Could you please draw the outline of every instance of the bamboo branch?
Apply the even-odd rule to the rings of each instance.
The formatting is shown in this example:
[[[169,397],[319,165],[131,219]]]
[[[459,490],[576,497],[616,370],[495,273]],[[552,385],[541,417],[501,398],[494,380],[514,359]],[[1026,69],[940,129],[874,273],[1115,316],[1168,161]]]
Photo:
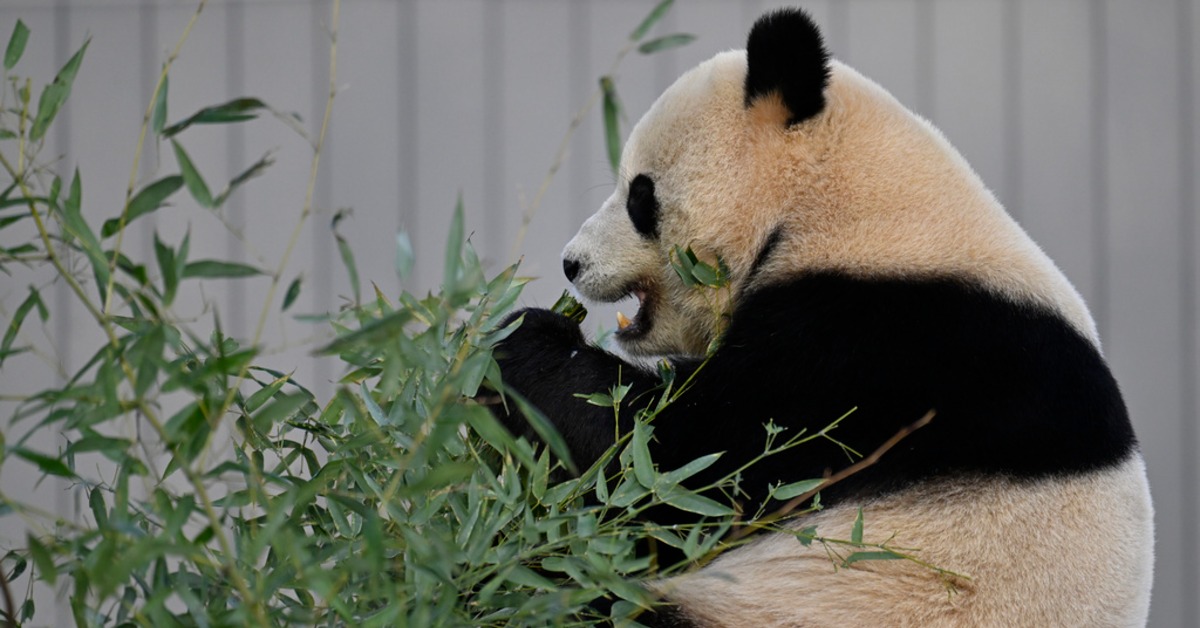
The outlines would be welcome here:
[[[931,409],[918,420],[904,427],[867,456],[855,463],[831,475],[815,488],[794,498],[771,514],[752,523],[744,526],[731,533],[727,543],[732,543],[755,531],[771,525],[790,514],[818,493],[852,476],[877,463],[894,446],[917,430],[927,425],[936,415],[936,409]]]

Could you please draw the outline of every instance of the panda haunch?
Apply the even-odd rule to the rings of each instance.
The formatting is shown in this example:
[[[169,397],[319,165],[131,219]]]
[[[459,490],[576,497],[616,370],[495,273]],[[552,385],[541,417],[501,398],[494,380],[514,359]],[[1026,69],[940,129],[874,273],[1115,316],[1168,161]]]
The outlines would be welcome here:
[[[705,260],[723,259],[730,271],[727,330],[690,390],[655,419],[653,455],[664,470],[721,450],[720,462],[693,479],[698,486],[723,476],[760,452],[767,420],[795,431],[820,429],[851,408],[858,409],[837,428],[838,439],[861,451],[870,451],[933,407],[938,416],[867,469],[823,492],[824,510],[800,520],[830,534],[849,530],[860,506],[867,512],[866,536],[919,550],[923,560],[971,576],[951,598],[938,575],[906,561],[869,562],[834,571],[824,550],[775,534],[728,553],[698,572],[649,585],[673,605],[652,619],[664,625],[1126,626],[1146,623],[1153,559],[1152,508],[1143,464],[1122,398],[1101,353],[1095,326],[1080,296],[1044,253],[1025,234],[941,134],[869,80],[827,56],[814,23],[801,11],[778,11],[757,21],[744,51],[722,53],[680,77],[637,123],[623,152],[618,188],[564,249],[564,270],[583,297],[607,303],[636,295],[640,310],[615,338],[633,356],[670,356],[681,379],[695,371],[717,331],[709,298],[682,285],[668,259],[673,245],[689,245]],[[606,391],[619,381],[632,386],[629,400],[659,384],[658,375],[586,343],[577,325],[550,311],[529,309],[521,326],[496,351],[504,382],[546,413],[583,467],[594,461],[613,443],[613,410],[589,405],[573,394]],[[769,485],[816,477],[849,465],[840,447],[817,441],[788,455],[774,456],[742,474],[748,513],[765,501]],[[625,403],[619,419],[625,432],[637,408]],[[510,430],[530,433],[520,416],[506,416]]]

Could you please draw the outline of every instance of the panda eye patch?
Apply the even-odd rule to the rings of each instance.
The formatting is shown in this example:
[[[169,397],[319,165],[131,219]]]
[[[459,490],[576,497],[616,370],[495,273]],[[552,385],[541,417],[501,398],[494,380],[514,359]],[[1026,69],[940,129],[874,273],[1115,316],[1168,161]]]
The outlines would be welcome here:
[[[634,228],[643,236],[649,238],[657,238],[659,234],[658,224],[659,204],[655,195],[655,188],[653,180],[645,174],[638,174],[630,183],[627,199],[627,211]]]

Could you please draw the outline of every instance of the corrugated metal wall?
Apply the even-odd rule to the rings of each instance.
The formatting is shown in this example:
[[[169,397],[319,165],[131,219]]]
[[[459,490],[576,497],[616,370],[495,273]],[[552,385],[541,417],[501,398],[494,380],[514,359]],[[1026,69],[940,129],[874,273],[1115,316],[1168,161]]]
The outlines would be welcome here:
[[[1092,308],[1141,435],[1158,511],[1158,560],[1151,626],[1200,626],[1197,533],[1197,374],[1200,364],[1197,336],[1197,172],[1200,0],[813,0],[802,3],[824,27],[833,53],[875,79],[939,126],[1081,290]],[[304,293],[295,309],[320,313],[337,307],[349,289],[328,226],[335,208],[354,208],[339,230],[354,244],[361,276],[394,293],[393,244],[398,229],[410,232],[419,258],[409,288],[436,285],[449,217],[461,193],[475,245],[494,270],[513,258],[523,208],[535,196],[564,133],[631,30],[654,4],[649,0],[343,0],[337,95],[331,137],[319,171],[316,216],[305,230],[292,274],[304,273]],[[21,69],[48,79],[89,34],[93,39],[69,107],[49,142],[49,152],[84,174],[85,213],[95,222],[116,213],[123,197],[140,120],[160,65],[195,5],[164,0],[7,0],[0,8],[0,34],[21,18],[34,32]],[[326,97],[329,0],[229,0],[209,3],[171,76],[171,119],[235,96],[252,95],[299,116],[315,134]],[[274,148],[275,167],[234,197],[221,219],[182,206],[136,223],[130,251],[151,257],[153,232],[175,242],[190,228],[194,256],[224,256],[274,268],[302,206],[310,155],[305,142],[280,122],[191,130],[182,138],[197,165],[211,180],[225,180]],[[563,286],[557,252],[608,192],[612,180],[604,157],[598,113],[584,121],[521,246],[525,273],[544,277],[527,289],[526,302],[546,305]],[[619,71],[619,90],[631,122],[677,74],[719,50],[741,46],[752,19],[778,1],[681,1],[657,30],[694,32],[700,39],[688,47],[650,57],[629,58]],[[324,331],[272,314],[267,342],[279,352],[270,359],[328,392],[334,366],[305,359],[304,343]],[[228,330],[247,337],[256,325],[266,280],[223,283],[219,293],[188,295],[192,311],[215,306]],[[95,346],[82,312],[56,319],[53,338],[60,359],[74,364]],[[35,363],[19,379],[0,383],[0,392],[27,389],[55,371]],[[28,281],[0,276],[0,297],[11,312]],[[69,518],[76,506],[70,491],[42,492],[46,504]],[[33,478],[7,476],[4,492],[33,495]],[[144,162],[142,176],[174,168],[168,151]],[[72,301],[64,291],[54,297],[60,312]]]

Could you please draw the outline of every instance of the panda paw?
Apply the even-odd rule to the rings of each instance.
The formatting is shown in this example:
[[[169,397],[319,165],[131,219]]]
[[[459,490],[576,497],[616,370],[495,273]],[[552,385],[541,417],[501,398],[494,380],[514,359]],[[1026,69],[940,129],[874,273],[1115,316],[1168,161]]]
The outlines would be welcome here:
[[[526,308],[513,313],[506,317],[500,325],[501,330],[523,316],[523,320],[517,329],[498,345],[509,352],[521,353],[527,350],[539,353],[543,351],[567,348],[576,348],[585,344],[582,332],[578,324],[565,316],[546,309]]]

